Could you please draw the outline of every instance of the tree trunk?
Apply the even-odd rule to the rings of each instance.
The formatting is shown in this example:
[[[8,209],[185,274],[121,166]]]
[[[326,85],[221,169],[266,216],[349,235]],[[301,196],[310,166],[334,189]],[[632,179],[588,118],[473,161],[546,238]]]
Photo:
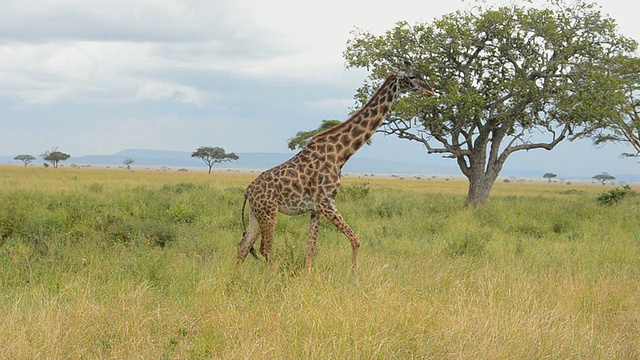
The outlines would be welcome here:
[[[483,205],[488,198],[491,191],[493,185],[497,177],[486,173],[480,174],[474,174],[474,176],[469,177],[469,185],[467,197],[465,201],[465,206],[472,205]]]
[[[466,160],[458,158],[458,162],[462,171],[469,180],[469,185],[467,197],[465,201],[465,206],[469,206],[484,205],[489,196],[495,181],[502,168],[504,161],[493,156],[490,156],[488,162],[483,149],[479,147],[477,152],[473,156],[469,157],[469,165],[467,166]]]

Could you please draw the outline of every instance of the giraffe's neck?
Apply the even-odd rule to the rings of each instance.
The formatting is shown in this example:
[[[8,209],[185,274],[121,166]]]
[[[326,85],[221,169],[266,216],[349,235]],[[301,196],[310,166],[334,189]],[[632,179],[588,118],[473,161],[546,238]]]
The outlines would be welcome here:
[[[367,103],[356,113],[351,118],[329,130],[313,137],[307,145],[312,151],[323,151],[335,154],[335,162],[341,168],[348,159],[369,140],[380,126],[390,109],[398,91],[399,87],[396,75],[389,75],[382,85]]]

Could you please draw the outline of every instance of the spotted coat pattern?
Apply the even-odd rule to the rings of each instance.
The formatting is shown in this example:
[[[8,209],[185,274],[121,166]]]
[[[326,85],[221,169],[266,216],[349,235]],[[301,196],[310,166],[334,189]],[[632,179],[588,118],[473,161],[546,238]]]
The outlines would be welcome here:
[[[261,237],[260,252],[264,257],[268,265],[272,267],[272,242],[279,213],[294,215],[311,212],[309,235],[306,250],[306,268],[310,270],[315,251],[320,219],[323,215],[349,239],[352,249],[352,269],[355,273],[357,266],[357,254],[360,243],[357,235],[345,221],[335,205],[335,199],[340,189],[340,172],[346,162],[374,133],[381,124],[389,110],[397,94],[401,91],[411,90],[420,92],[431,97],[433,93],[419,75],[396,71],[388,76],[380,88],[367,103],[367,104],[348,120],[323,133],[314,136],[300,152],[284,163],[263,172],[247,187],[245,194],[245,203],[249,203],[250,210],[249,225],[237,247],[237,262],[242,263],[250,251],[255,255],[253,246],[259,234]]]

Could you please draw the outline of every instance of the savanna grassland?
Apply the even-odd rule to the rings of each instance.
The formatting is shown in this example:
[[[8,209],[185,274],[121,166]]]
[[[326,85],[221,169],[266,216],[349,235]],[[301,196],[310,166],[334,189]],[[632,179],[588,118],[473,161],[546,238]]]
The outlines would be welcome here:
[[[379,179],[344,179],[337,206],[362,239],[357,277],[350,276],[350,247],[345,237],[325,221],[322,225],[313,272],[303,272],[308,216],[280,217],[274,246],[275,270],[270,273],[264,263],[250,258],[240,267],[235,267],[235,246],[242,234],[241,209],[244,187],[258,174],[218,173],[178,173],[142,171],[0,167],[0,358],[7,359],[574,359],[639,359],[640,351],[640,196],[627,196],[610,206],[600,205],[595,198],[614,187],[519,183],[497,184],[486,206],[463,208],[466,183],[458,181]]]

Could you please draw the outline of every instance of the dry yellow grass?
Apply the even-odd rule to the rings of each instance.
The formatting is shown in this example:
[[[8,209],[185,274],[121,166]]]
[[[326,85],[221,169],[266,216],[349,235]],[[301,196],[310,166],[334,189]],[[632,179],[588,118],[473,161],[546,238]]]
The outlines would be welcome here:
[[[215,174],[83,169],[0,168],[0,200],[16,211],[29,211],[34,217],[10,234],[1,237],[0,358],[15,359],[133,359],[262,359],[266,358],[425,359],[631,359],[640,358],[640,238],[636,230],[640,219],[638,196],[613,207],[598,206],[593,199],[603,188],[538,184],[498,184],[485,208],[463,208],[465,182],[385,179],[344,179],[345,188],[367,180],[371,192],[362,198],[339,199],[339,207],[361,236],[360,268],[357,278],[350,277],[348,241],[328,224],[322,226],[313,273],[302,273],[308,217],[281,217],[275,242],[276,270],[270,273],[262,262],[250,260],[237,269],[234,263],[235,247],[241,232],[239,213],[243,188],[257,174]],[[165,247],[156,246],[145,237],[146,226],[160,226],[166,222],[174,236]],[[115,239],[110,227],[120,221],[135,235],[128,241]],[[13,214],[0,211],[0,224],[6,227]]]

